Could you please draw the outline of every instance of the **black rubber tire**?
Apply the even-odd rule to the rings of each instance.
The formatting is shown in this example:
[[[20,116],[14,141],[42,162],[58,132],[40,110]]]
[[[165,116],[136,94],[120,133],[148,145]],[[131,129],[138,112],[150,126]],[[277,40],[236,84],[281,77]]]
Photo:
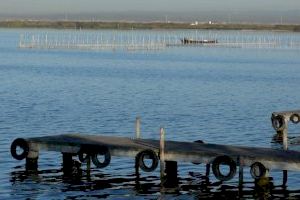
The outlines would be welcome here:
[[[158,161],[159,159],[157,155],[154,151],[150,150],[144,150],[137,154],[136,158],[138,162],[139,167],[144,171],[146,172],[150,172],[154,171],[157,167],[158,165]],[[151,158],[152,160],[152,165],[150,167],[145,164],[144,160],[145,156],[148,156],[150,160]]]
[[[98,152],[91,155],[92,161],[94,165],[98,168],[102,168],[106,167],[110,164],[111,158],[111,156],[108,148],[102,148],[100,152],[99,150]],[[102,162],[99,161],[97,157],[97,155],[100,155],[104,156],[104,161]]]
[[[11,145],[11,148],[10,149],[12,157],[16,159],[17,160],[22,160],[27,157],[29,150],[29,146],[27,142],[27,141],[22,138],[18,138],[16,139],[15,139]],[[24,150],[23,151],[21,154],[17,154],[17,147],[19,147]]]
[[[250,173],[252,177],[252,178],[257,179],[259,179],[265,176],[267,171],[266,167],[263,164],[259,162],[257,162],[253,163],[250,167]],[[258,166],[259,174],[256,174],[255,170],[256,166],[257,168]]]
[[[272,118],[271,119],[273,128],[277,131],[282,131],[285,127],[286,126],[285,123],[284,117],[280,115],[276,115],[278,116],[272,116]]]
[[[295,124],[298,124],[300,120],[300,118],[299,114],[295,113],[290,116],[290,121]],[[297,120],[294,119],[297,118]]]
[[[230,180],[235,176],[236,172],[236,163],[233,159],[228,156],[224,155],[225,156],[219,156],[214,159],[212,163],[212,170],[216,178],[221,181],[226,181]],[[220,170],[220,165],[224,164],[222,165],[228,165],[230,169],[230,171],[227,175],[223,175]]]

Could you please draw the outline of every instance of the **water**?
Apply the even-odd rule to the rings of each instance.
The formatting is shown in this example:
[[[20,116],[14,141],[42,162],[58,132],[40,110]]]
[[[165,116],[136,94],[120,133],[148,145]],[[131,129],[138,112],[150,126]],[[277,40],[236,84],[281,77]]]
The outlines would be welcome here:
[[[61,168],[61,156],[54,152],[41,152],[39,163],[39,171],[35,173],[27,173],[24,168],[24,161],[17,161],[12,158],[9,151],[11,142],[18,137],[31,137],[73,132],[130,137],[134,137],[134,122],[137,115],[142,119],[142,137],[146,138],[159,139],[159,126],[165,127],[167,140],[186,141],[193,141],[201,139],[208,143],[271,147],[271,142],[274,131],[271,126],[270,117],[273,111],[299,109],[300,95],[297,87],[300,82],[300,63],[299,50],[284,48],[277,49],[209,48],[189,47],[167,48],[161,51],[150,52],[55,50],[18,49],[19,34],[30,31],[34,33],[45,32],[44,30],[0,29],[0,36],[0,199],[77,199],[96,198],[119,199],[151,199],[162,198],[166,199],[227,198],[252,198],[261,197],[296,198],[300,196],[299,173],[290,171],[287,188],[280,187],[282,174],[278,171],[270,171],[276,188],[263,190],[256,189],[246,167],[244,192],[239,194],[237,177],[221,185],[211,174],[209,182],[202,176],[205,172],[204,166],[185,163],[179,163],[179,172],[180,182],[178,188],[163,190],[160,186],[159,169],[151,173],[142,173],[140,180],[136,179],[134,172],[134,161],[129,158],[113,158],[110,166],[101,170],[93,168],[91,176],[87,176],[84,165],[82,176],[67,177],[63,175]],[[280,38],[290,38],[291,33],[271,33]],[[290,132],[298,133],[297,126],[290,126]],[[293,38],[300,39],[300,34],[292,34]],[[261,33],[251,32],[254,36]],[[223,33],[216,32],[215,36]]]

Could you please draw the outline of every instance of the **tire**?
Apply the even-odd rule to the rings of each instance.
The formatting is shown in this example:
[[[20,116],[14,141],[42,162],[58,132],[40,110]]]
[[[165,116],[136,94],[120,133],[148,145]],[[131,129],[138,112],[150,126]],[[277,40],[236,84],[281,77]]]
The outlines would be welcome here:
[[[250,167],[250,173],[252,177],[252,178],[257,179],[259,179],[265,176],[267,171],[266,167],[261,163],[260,162],[257,162],[253,163]]]
[[[18,139],[15,139],[11,145],[11,148],[10,149],[12,157],[16,159],[17,160],[22,160],[27,157],[29,150],[29,146],[26,140],[25,140],[21,138],[16,138]],[[23,149],[23,152],[20,154],[17,153],[17,147],[21,147],[19,148]]]
[[[221,181],[228,181],[232,179],[235,176],[236,172],[236,163],[233,159],[228,156],[224,155],[225,156],[219,156],[214,159],[212,163],[212,170],[216,178]],[[226,175],[222,174],[220,170],[220,165],[228,165],[230,169],[229,173]]]
[[[271,119],[273,128],[277,131],[281,131],[285,128],[286,124],[285,126],[285,121],[283,116],[278,115],[276,116],[272,116],[272,118]]]
[[[137,154],[136,158],[139,166],[142,170],[146,172],[150,172],[154,171],[157,167],[158,165],[158,161],[159,159],[157,155],[154,151],[150,150],[144,150]],[[151,166],[147,166],[144,161],[145,157],[147,157],[152,160],[152,162]]]
[[[102,149],[100,150],[102,151],[98,151],[98,152],[91,155],[92,161],[94,165],[98,168],[102,168],[106,167],[110,164],[111,158],[111,156],[108,148],[106,147]],[[104,156],[104,161],[102,162],[100,162],[97,156],[100,155]]]

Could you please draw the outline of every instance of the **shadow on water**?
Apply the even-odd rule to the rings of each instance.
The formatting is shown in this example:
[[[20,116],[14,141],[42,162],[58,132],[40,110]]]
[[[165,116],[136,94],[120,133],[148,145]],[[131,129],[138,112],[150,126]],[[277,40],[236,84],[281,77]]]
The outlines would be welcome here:
[[[159,176],[151,175],[144,173],[140,175],[132,174],[124,174],[121,176],[110,174],[95,170],[91,174],[85,170],[79,170],[75,173],[64,174],[62,169],[57,170],[53,169],[33,171],[28,171],[16,167],[10,175],[11,188],[12,186],[10,197],[14,199],[23,198],[35,199],[44,198],[55,197],[55,199],[76,199],[97,198],[128,199],[132,198],[137,199],[174,199],[242,199],[300,199],[300,190],[296,190],[292,191],[283,186],[274,186],[272,178],[269,178],[268,183],[263,185],[253,182],[244,182],[241,188],[237,184],[230,182],[229,184],[225,182],[210,180],[210,178],[199,173],[189,172],[188,176],[183,178],[178,178],[177,183],[171,187],[166,186],[162,186]]]

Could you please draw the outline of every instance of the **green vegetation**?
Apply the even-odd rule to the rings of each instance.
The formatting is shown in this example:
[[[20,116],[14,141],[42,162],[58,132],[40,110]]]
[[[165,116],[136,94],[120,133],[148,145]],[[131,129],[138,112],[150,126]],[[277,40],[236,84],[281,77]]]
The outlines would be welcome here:
[[[81,21],[50,21],[28,20],[8,20],[6,21],[0,21],[0,27],[11,28],[43,28],[66,29],[125,29],[123,30],[130,29],[201,29],[224,30],[268,30],[287,31],[300,32],[300,25],[284,24],[239,24],[215,23],[213,24],[203,23],[196,25],[191,25],[188,23],[173,23],[151,22],[147,23],[137,22],[119,22]]]

